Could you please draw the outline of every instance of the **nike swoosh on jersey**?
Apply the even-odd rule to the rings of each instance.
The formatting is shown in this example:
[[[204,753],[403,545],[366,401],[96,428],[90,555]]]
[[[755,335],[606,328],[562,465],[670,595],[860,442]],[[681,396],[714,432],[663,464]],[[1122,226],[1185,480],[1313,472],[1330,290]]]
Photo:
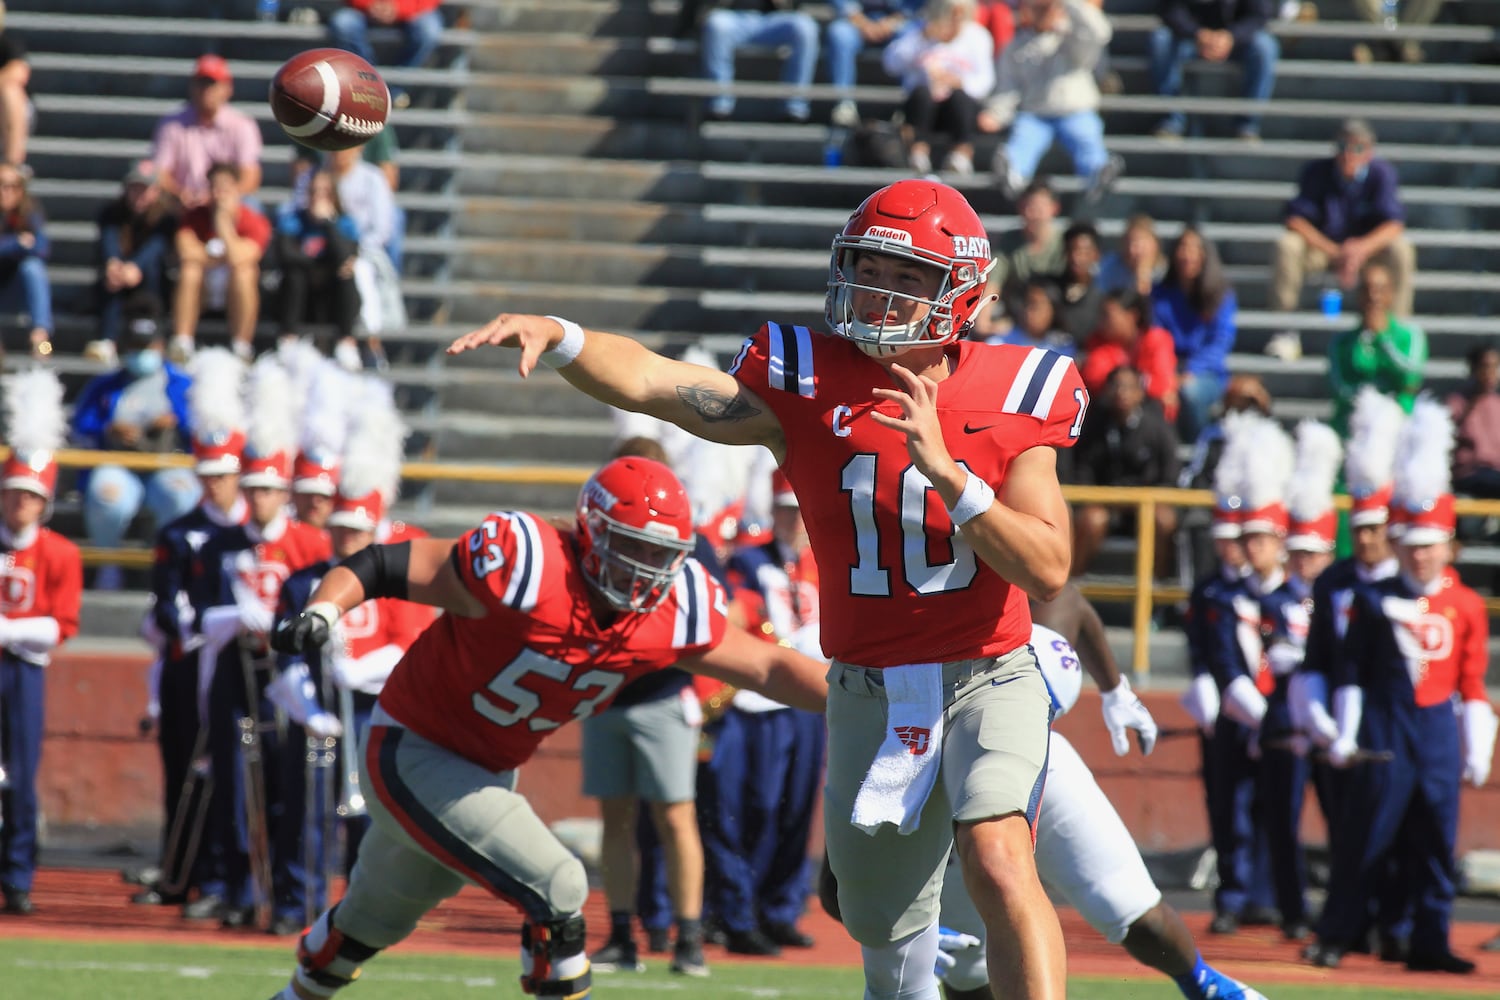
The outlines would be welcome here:
[[[999,425],[995,424],[984,425],[977,427],[973,427],[966,422],[963,428],[964,433],[969,434],[976,434],[993,428]]]

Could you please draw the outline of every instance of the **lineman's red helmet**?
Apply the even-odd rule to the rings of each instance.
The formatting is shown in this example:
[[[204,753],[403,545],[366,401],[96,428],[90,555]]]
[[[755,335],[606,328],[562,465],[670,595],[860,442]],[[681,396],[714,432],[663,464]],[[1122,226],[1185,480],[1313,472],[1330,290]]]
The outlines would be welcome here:
[[[583,574],[607,601],[618,609],[636,612],[650,611],[666,597],[694,544],[691,504],[681,483],[666,465],[642,457],[628,456],[611,461],[592,476],[582,488],[577,505],[577,525]]]
[[[863,202],[833,242],[825,313],[832,333],[847,338],[873,356],[891,355],[917,345],[946,343],[961,337],[986,299],[987,278],[993,266],[989,241],[978,215],[960,192],[940,182],[909,178],[880,189]],[[945,278],[934,298],[924,299],[857,283],[854,279],[854,260],[859,252],[891,255],[941,269]],[[915,300],[930,307],[922,319],[908,324],[868,323],[858,317],[853,307],[853,292],[871,291],[897,299]]]

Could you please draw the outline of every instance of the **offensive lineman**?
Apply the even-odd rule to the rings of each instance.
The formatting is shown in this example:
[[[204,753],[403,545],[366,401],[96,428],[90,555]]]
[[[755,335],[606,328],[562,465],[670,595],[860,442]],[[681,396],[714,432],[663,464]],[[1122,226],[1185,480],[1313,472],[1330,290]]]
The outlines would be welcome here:
[[[1006,997],[1054,1000],[1066,992],[1066,957],[1060,926],[1035,871],[1033,835],[1045,774],[1050,703],[1031,648],[1027,595],[1050,599],[1065,585],[1071,562],[1069,515],[1057,477],[1055,449],[1076,442],[1089,398],[1071,361],[1047,349],[965,342],[974,317],[991,301],[985,287],[994,263],[982,222],[961,193],[939,182],[908,178],[865,198],[832,243],[824,334],[769,322],[745,342],[728,373],[668,359],[625,337],[592,331],[558,318],[505,314],[450,344],[450,354],[491,345],[519,348],[523,377],[542,359],[577,388],[623,409],[649,413],[709,440],[769,447],[798,495],[818,565],[823,651],[830,656],[825,832],[851,935],[862,944],[867,995],[875,1000],[937,1000],[938,899],[949,853],[956,848],[989,930],[990,964]]]
[[[582,908],[588,890],[583,866],[550,832],[515,789],[517,771],[551,730],[603,708],[622,684],[673,663],[814,711],[823,709],[827,691],[822,665],[788,648],[763,643],[728,622],[724,591],[688,553],[694,545],[691,511],[680,481],[662,464],[628,456],[605,465],[582,487],[573,535],[522,512],[496,512],[459,540],[419,539],[365,548],[326,573],[306,611],[279,626],[274,644],[285,653],[321,647],[339,616],[368,599],[403,598],[448,610],[423,633],[392,673],[377,703],[360,770],[372,818],[344,899],[319,917],[299,941],[297,969],[278,1000],[320,1000],[353,981],[368,958],[405,938],[429,910],[471,881],[523,912],[522,987],[527,993],[578,1000],[591,993]]]

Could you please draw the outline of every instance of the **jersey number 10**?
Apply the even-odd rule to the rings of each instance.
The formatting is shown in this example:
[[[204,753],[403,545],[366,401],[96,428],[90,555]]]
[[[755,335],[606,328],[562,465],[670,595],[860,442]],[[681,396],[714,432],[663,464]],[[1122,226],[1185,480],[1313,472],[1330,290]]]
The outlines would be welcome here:
[[[926,516],[929,492],[935,490],[930,480],[912,464],[900,471],[899,525],[877,524],[875,498],[878,455],[871,453],[857,453],[846,463],[841,472],[841,489],[849,495],[854,528],[857,563],[850,568],[850,591],[855,596],[891,597],[890,569],[880,564],[881,532],[899,531],[901,539],[901,571],[906,584],[920,596],[965,589],[975,577],[977,566],[975,553],[959,535],[957,528],[952,528],[946,540],[953,554],[949,561],[933,563],[929,558],[930,535]],[[958,464],[968,472],[966,464]]]

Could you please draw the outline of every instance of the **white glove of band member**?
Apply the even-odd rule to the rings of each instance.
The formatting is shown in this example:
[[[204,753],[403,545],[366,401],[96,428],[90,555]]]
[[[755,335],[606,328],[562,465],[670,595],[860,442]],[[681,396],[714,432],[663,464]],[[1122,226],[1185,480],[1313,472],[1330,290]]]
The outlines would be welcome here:
[[[1289,641],[1279,641],[1271,645],[1266,651],[1266,655],[1270,668],[1275,676],[1279,677],[1291,674],[1300,666],[1304,656],[1304,651]]]
[[[1344,685],[1333,692],[1333,716],[1337,734],[1328,749],[1329,763],[1338,768],[1344,768],[1349,766],[1358,748],[1357,737],[1362,719],[1363,689],[1354,685]]]
[[[1102,693],[1101,708],[1105,724],[1109,732],[1116,756],[1126,756],[1129,751],[1128,730],[1135,730],[1143,755],[1149,755],[1153,750],[1158,734],[1158,727],[1148,710],[1131,688],[1127,678],[1121,675],[1119,683],[1114,689]]]
[[[1338,729],[1327,707],[1328,694],[1326,676],[1320,672],[1308,670],[1299,670],[1292,675],[1288,687],[1288,706],[1293,728],[1308,735],[1316,745],[1327,748],[1337,737]]]
[[[1487,701],[1479,700],[1463,701],[1459,709],[1460,725],[1464,758],[1463,780],[1475,788],[1482,787],[1487,781],[1490,774],[1497,731],[1500,721]]]
[[[1223,714],[1233,720],[1253,729],[1258,729],[1267,709],[1267,701],[1249,677],[1243,674],[1234,678],[1223,690]]]
[[[1205,673],[1194,676],[1179,702],[1205,734],[1212,734],[1220,711],[1220,698],[1217,686],[1211,675]]]
[[[265,693],[272,703],[283,710],[295,722],[303,726],[313,737],[342,736],[342,725],[337,717],[323,708],[318,701],[316,689],[306,663],[296,663],[280,673],[266,686]]]

